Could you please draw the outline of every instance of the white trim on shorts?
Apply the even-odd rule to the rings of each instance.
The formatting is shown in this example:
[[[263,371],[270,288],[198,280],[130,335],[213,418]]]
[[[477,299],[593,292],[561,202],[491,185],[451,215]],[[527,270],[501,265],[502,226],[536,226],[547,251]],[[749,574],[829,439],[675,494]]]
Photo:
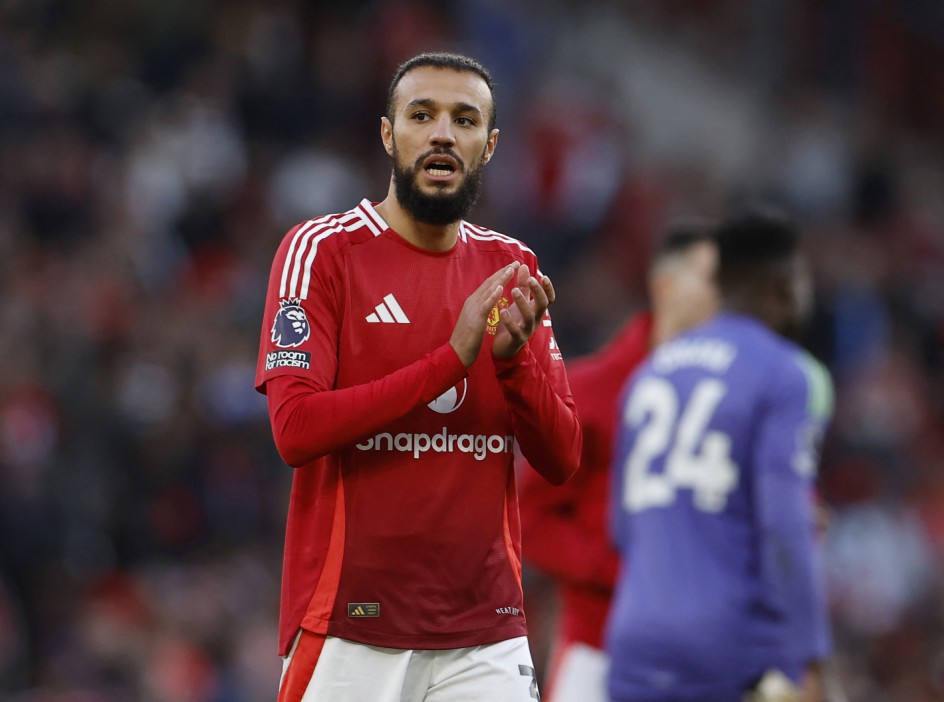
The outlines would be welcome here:
[[[518,637],[495,643],[464,648],[436,650],[400,649],[376,647],[328,636],[324,641],[310,680],[300,702],[424,702],[533,702],[540,699],[532,658],[526,637]],[[283,657],[282,684],[296,651],[302,633],[300,630],[288,655]]]

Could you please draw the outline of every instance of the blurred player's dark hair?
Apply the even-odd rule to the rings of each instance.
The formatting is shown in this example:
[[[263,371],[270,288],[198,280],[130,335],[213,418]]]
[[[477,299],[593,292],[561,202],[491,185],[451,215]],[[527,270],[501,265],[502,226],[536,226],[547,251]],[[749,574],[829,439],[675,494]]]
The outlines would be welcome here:
[[[719,253],[718,282],[725,307],[757,317],[774,331],[788,338],[798,339],[804,331],[813,307],[813,287],[809,267],[801,252],[799,231],[793,220],[782,210],[766,205],[753,205],[737,212],[721,223],[717,231]]]
[[[705,220],[687,220],[673,223],[662,238],[658,241],[653,258],[655,262],[663,258],[687,251],[693,245],[704,242],[715,242],[715,232],[713,224]]]
[[[799,249],[799,235],[795,223],[784,211],[772,206],[762,204],[746,206],[725,220],[718,226],[716,234],[719,250],[719,281],[723,290],[735,285],[748,277],[769,275],[770,269],[789,264]]]

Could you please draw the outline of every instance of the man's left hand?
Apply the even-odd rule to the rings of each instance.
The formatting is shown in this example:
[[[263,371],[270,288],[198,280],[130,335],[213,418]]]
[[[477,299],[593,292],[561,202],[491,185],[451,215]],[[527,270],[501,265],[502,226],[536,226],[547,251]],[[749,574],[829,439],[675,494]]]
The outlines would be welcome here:
[[[542,276],[540,281],[531,275],[527,265],[521,265],[517,272],[516,284],[512,289],[512,296],[515,304],[499,311],[500,322],[492,348],[492,352],[495,356],[507,358],[518,352],[530,338],[540,323],[548,307],[555,299],[555,291],[548,276]]]

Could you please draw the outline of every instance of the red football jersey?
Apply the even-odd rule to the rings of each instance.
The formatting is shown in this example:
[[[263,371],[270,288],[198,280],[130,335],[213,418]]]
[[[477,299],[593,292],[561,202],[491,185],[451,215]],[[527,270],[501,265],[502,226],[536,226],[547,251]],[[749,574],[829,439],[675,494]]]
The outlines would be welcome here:
[[[634,317],[603,349],[568,364],[568,376],[583,431],[583,447],[579,470],[567,484],[559,487],[534,479],[529,469],[522,474],[521,513],[525,561],[552,577],[560,586],[559,632],[565,641],[578,641],[602,650],[605,622],[618,571],[618,557],[609,534],[609,492],[612,451],[617,421],[617,400],[626,380],[649,352],[652,323],[648,313]]]
[[[489,320],[481,353],[468,372],[448,342],[464,301],[491,273],[517,260],[538,271],[534,253],[515,239],[463,222],[456,246],[442,253],[415,247],[390,229],[366,199],[351,211],[307,221],[288,232],[274,258],[265,310],[256,380],[257,388],[268,395],[275,443],[286,462],[296,467],[289,506],[283,569],[280,652],[285,654],[298,627],[372,645],[399,648],[455,648],[488,643],[526,634],[520,566],[520,534],[514,466],[514,441],[537,469],[554,483],[566,480],[579,463],[581,435],[560,354],[547,315],[526,346],[512,359],[494,358],[490,351],[498,320],[497,307]],[[513,304],[507,289],[498,306]]]

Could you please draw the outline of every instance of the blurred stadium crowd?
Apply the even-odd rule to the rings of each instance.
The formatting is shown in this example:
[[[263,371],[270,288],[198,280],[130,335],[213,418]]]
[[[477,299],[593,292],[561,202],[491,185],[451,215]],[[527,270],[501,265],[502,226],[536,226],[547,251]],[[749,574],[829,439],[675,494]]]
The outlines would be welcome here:
[[[806,343],[835,373],[838,406],[823,462],[822,493],[833,511],[827,541],[838,668],[852,702],[944,700],[944,5],[933,0],[668,0],[660,2],[497,0],[304,2],[297,0],[9,0],[0,11],[0,627],[0,693],[15,702],[242,702],[273,698],[279,672],[275,643],[282,540],[290,472],[274,453],[263,400],[252,388],[265,283],[278,239],[294,222],[385,195],[389,168],[378,134],[387,82],[399,62],[422,49],[451,49],[479,57],[496,75],[501,138],[474,221],[528,241],[557,285],[554,328],[568,358],[592,350],[644,302],[642,277],[651,244],[674,216],[718,216],[734,197],[757,194],[778,199],[799,217],[815,268],[819,305]],[[528,573],[529,617],[538,661],[554,621],[553,599],[541,577]]]

